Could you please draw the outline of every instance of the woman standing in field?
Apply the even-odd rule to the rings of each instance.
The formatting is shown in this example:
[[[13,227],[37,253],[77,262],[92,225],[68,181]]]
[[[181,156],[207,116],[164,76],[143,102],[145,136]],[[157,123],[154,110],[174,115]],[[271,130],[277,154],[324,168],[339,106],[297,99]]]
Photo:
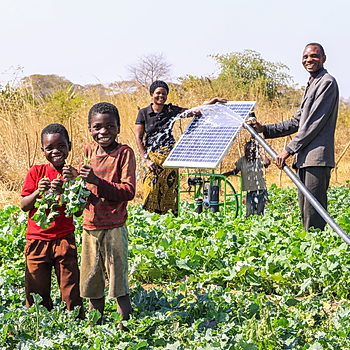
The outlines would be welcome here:
[[[144,197],[143,200],[143,207],[146,211],[164,214],[171,209],[176,216],[178,212],[177,197],[178,194],[177,189],[178,169],[163,168],[162,165],[172,149],[175,143],[172,129],[178,114],[183,112],[188,109],[170,104],[165,104],[169,91],[168,85],[163,81],[157,80],[152,83],[150,87],[150,93],[153,103],[139,111],[136,121],[136,142],[145,165],[144,169],[145,173],[143,184]],[[215,97],[204,104],[213,104],[217,102],[226,103],[226,99]],[[195,113],[189,113],[186,117],[192,117]],[[198,109],[198,115],[200,114]]]

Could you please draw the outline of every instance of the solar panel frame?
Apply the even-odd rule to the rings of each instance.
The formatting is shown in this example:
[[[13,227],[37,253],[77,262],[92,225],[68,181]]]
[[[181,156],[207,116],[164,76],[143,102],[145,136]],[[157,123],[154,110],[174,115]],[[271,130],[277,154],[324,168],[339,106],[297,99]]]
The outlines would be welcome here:
[[[194,117],[190,124],[185,131],[163,164],[164,168],[184,168],[207,169],[216,169],[219,165],[228,151],[243,126],[225,126],[215,125],[209,128],[204,116],[200,117]],[[256,106],[256,101],[228,101],[225,105],[231,109],[241,117],[243,123],[248,117],[250,112],[252,112]],[[206,151],[204,155],[200,153]]]

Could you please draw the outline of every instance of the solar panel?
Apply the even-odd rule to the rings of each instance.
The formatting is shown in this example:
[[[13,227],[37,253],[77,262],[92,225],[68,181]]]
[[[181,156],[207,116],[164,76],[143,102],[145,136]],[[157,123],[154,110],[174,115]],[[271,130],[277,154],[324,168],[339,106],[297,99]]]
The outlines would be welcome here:
[[[225,104],[206,105],[198,107],[201,111],[202,115],[194,118],[169,155],[163,165],[165,168],[188,168],[211,169],[216,169],[229,149],[242,127],[242,122],[247,119],[250,112],[254,110],[256,103],[255,101],[242,102],[236,101],[232,101]]]

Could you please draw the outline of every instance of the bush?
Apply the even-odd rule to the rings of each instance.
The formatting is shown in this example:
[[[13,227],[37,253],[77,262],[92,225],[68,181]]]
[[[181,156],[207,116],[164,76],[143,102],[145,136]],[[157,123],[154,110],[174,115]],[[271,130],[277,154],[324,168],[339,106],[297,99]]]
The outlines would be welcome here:
[[[220,74],[216,82],[231,84],[238,90],[241,92],[242,98],[247,96],[252,93],[256,96],[265,95],[271,100],[278,96],[279,92],[289,86],[292,81],[292,77],[285,71],[289,71],[289,69],[285,64],[269,62],[262,58],[261,54],[253,50],[246,49],[242,52],[236,52],[220,55],[210,55],[217,63],[220,70]]]

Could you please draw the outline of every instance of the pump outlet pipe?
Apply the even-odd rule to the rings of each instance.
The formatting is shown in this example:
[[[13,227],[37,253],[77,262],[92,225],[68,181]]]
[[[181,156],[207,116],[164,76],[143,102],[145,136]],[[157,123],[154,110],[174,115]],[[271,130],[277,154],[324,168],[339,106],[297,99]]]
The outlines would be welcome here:
[[[323,218],[344,241],[350,246],[350,238],[334,220],[324,208],[318,201],[309,191],[292,170],[286,164],[282,167],[285,172],[311,204],[315,209]],[[253,136],[266,151],[273,159],[275,162],[277,154],[265,140],[264,138],[260,136],[254,128],[250,125],[246,123],[243,123],[244,128]]]

